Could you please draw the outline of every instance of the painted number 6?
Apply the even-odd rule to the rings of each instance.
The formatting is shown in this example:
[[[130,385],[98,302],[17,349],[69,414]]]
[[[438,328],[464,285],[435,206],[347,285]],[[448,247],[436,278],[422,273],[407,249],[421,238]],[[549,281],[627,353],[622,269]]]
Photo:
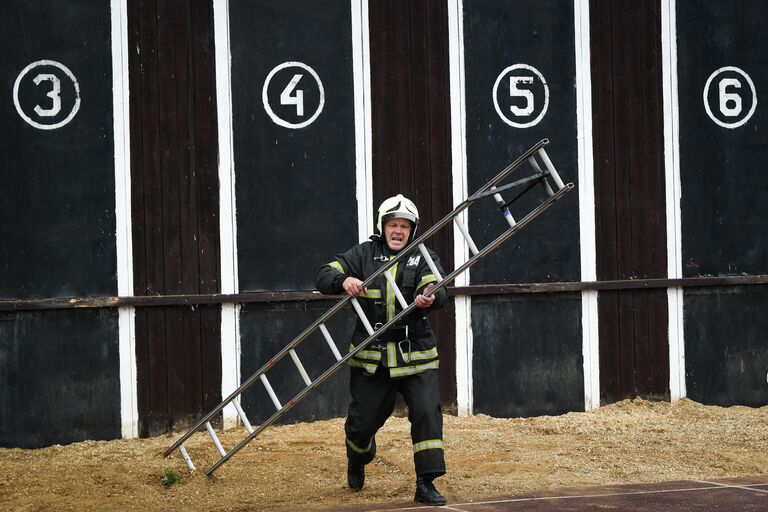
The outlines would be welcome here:
[[[731,86],[737,89],[743,87],[740,80],[733,78],[724,78],[719,83],[719,107],[722,114],[728,117],[737,117],[742,111],[742,99],[740,95],[736,93],[726,91],[727,87]],[[729,106],[729,102],[732,102],[733,106]]]

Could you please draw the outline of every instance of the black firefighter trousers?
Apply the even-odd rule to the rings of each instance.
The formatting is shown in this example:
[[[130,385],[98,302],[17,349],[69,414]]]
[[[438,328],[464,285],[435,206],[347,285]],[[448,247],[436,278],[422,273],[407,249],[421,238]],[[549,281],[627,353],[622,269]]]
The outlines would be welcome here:
[[[350,367],[350,391],[352,396],[345,425],[347,456],[350,464],[360,466],[367,464],[372,461],[376,453],[375,433],[382,427],[393,411],[397,393],[401,393],[408,408],[408,418],[411,424],[411,436],[414,447],[414,463],[417,476],[433,478],[445,474],[445,467],[442,437],[442,414],[440,404],[438,374],[437,370],[429,370],[409,376],[393,379],[389,377],[388,369],[380,365],[374,375],[368,375],[360,368]]]

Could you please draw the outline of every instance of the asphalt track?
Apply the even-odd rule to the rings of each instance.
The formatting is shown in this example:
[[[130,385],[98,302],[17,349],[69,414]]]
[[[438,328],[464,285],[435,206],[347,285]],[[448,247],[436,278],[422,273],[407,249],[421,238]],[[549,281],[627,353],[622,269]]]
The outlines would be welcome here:
[[[723,512],[768,512],[768,475],[755,477],[718,480],[690,480],[643,484],[634,484],[562,489],[539,493],[472,501],[450,500],[446,506],[432,507],[406,502],[366,507],[342,508],[347,512],[434,511],[487,512],[524,512],[556,511],[579,512],[611,510],[641,512],[686,512],[690,511]]]

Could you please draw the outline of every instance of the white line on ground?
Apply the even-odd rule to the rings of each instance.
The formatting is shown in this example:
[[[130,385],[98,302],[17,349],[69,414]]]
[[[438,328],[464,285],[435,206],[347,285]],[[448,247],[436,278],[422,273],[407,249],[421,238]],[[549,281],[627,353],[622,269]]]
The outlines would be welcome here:
[[[733,485],[714,482],[695,480],[695,482],[707,484],[707,487],[693,487],[687,488],[621,492],[616,493],[577,495],[533,497],[525,498],[515,498],[485,501],[459,503],[448,506],[436,507],[428,507],[431,508],[438,508],[450,510],[461,510],[452,507],[468,507],[482,505],[538,501],[568,499],[591,498],[598,498],[622,496],[652,494],[701,491],[726,488],[735,488],[754,491],[768,494],[768,490],[758,489],[751,487]],[[383,512],[417,510],[427,510],[428,508],[423,505],[410,507],[378,509],[369,512]],[[756,486],[763,486],[768,484],[750,484]]]

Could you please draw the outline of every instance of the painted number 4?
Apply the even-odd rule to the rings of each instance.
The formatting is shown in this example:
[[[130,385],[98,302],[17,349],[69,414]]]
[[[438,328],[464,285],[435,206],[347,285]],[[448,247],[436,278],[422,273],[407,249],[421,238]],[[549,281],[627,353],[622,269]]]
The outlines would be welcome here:
[[[304,75],[301,74],[295,74],[280,94],[280,101],[282,105],[296,105],[296,115],[300,117],[304,116],[304,99],[303,90],[299,89],[296,89],[298,83]]]

